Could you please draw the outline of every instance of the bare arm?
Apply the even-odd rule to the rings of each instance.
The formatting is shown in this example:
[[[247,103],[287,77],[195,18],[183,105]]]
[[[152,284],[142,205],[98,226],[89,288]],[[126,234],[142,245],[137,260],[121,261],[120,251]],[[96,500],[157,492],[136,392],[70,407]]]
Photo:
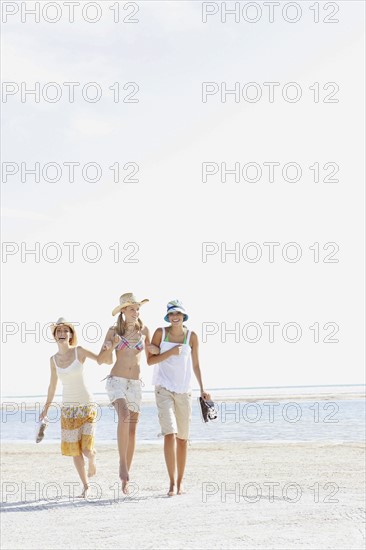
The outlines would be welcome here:
[[[199,342],[196,333],[192,332],[190,340],[192,351],[192,364],[194,373],[199,384],[200,389],[201,397],[206,400],[210,400],[211,398],[210,394],[206,392],[203,387],[201,372],[199,364]]]
[[[149,329],[145,326],[143,330],[142,329],[142,333],[145,337],[145,349],[146,359],[148,363],[150,357],[154,355],[158,355],[159,353],[159,347],[151,343],[151,338]]]
[[[115,339],[116,334],[115,330],[112,326],[108,331],[100,351],[97,357],[97,361],[99,365],[103,363],[109,364],[113,364],[113,350],[116,344]]]
[[[50,381],[48,389],[47,399],[42,411],[40,415],[40,420],[42,420],[47,414],[49,408],[54,398],[56,390],[58,379],[58,378],[55,366],[53,361],[51,357],[50,362],[50,368],[51,370]]]
[[[147,358],[147,362],[150,366],[161,362],[173,355],[179,355],[181,351],[182,346],[178,344],[169,350],[161,354],[155,355],[151,355]],[[162,338],[162,329],[158,328],[155,332],[152,339],[151,344],[159,348]]]
[[[93,360],[98,361],[98,355],[80,346],[78,346],[77,351],[78,358],[81,363],[84,363],[86,358],[92,359]]]

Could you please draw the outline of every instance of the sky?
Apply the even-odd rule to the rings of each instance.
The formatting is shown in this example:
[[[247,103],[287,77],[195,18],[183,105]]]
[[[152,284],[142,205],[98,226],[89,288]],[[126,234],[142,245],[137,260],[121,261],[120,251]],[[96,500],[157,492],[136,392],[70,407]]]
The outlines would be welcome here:
[[[333,3],[338,11],[319,1],[319,23],[314,22],[313,2],[297,2],[299,12],[285,11],[282,1],[271,23],[264,2],[256,2],[256,14],[240,2],[240,15],[223,17],[220,2],[169,1],[119,2],[119,22],[113,22],[112,1],[96,2],[98,13],[81,1],[72,24],[64,2],[58,2],[59,11],[40,11],[39,23],[27,11],[35,2],[3,2],[2,47],[2,338],[1,395],[45,394],[49,379],[49,357],[57,350],[46,327],[62,315],[78,325],[80,345],[97,352],[113,319],[111,312],[125,291],[150,300],[140,312],[151,332],[163,324],[168,300],[182,299],[190,316],[187,325],[199,335],[203,381],[206,388],[364,383],[364,81],[364,3],[355,1]],[[86,377],[92,391],[102,393],[109,367],[86,362]],[[143,360],[142,375],[146,389],[151,389],[152,371]],[[39,101],[25,92],[39,86]],[[74,84],[74,102],[69,101],[70,82]],[[216,11],[203,22],[203,10]],[[38,162],[39,182],[31,172]],[[99,14],[99,22],[86,21]],[[269,165],[275,171],[271,182]]]

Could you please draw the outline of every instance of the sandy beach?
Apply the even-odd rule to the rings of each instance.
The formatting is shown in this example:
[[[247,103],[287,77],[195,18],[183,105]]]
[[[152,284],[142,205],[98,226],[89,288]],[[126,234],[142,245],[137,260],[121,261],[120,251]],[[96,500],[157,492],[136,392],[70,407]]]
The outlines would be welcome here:
[[[2,444],[2,549],[171,549],[303,549],[363,549],[365,544],[364,515],[364,449],[361,443],[334,444],[330,443],[192,443],[189,450],[186,478],[187,495],[166,497],[167,481],[161,445],[138,445],[131,474],[130,497],[121,494],[117,473],[118,456],[115,444],[98,445],[98,471],[93,480],[89,500],[74,498],[80,491],[80,485],[70,457],[61,457],[58,444],[42,442],[38,444]]]

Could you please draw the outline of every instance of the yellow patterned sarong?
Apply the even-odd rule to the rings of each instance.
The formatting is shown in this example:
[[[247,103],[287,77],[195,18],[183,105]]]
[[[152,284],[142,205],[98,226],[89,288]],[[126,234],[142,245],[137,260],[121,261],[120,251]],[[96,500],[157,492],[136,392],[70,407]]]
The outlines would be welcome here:
[[[95,433],[97,411],[95,404],[87,404],[76,406],[62,406],[61,411],[61,449],[62,455],[69,456],[80,456],[83,450],[94,451]]]

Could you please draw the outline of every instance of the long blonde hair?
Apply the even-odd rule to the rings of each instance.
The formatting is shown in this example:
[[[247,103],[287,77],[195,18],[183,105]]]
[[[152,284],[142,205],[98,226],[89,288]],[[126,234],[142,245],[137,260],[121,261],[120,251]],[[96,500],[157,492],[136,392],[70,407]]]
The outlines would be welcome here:
[[[119,336],[123,336],[126,332],[127,324],[123,317],[123,312],[121,311],[116,322],[115,328],[116,332]],[[144,325],[143,321],[139,318],[138,318],[135,324],[135,328],[141,332],[143,330],[144,326]]]

